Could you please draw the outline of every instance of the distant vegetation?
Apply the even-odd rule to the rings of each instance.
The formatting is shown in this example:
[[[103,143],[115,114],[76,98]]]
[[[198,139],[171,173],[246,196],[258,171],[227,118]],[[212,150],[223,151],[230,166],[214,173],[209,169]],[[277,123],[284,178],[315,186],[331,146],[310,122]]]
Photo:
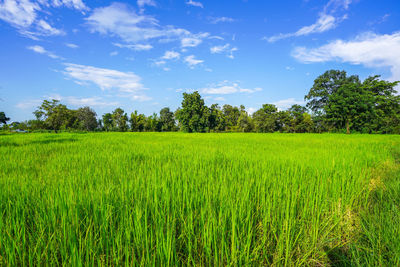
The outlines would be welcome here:
[[[52,130],[56,132],[60,130],[107,131],[158,132],[173,131],[196,132],[275,132],[296,133],[347,132],[400,134],[400,96],[395,94],[395,88],[398,82],[390,82],[382,80],[377,76],[370,77],[362,81],[355,75],[347,76],[346,71],[330,70],[315,79],[313,86],[305,97],[307,102],[306,106],[294,105],[287,110],[279,110],[274,104],[265,104],[258,110],[252,114],[248,113],[243,105],[239,107],[228,105],[221,107],[217,104],[207,107],[198,92],[184,93],[181,107],[174,112],[167,107],[162,109],[159,114],[146,116],[135,111],[128,115],[122,108],[117,108],[111,113],[106,113],[98,121],[97,114],[89,107],[85,107],[74,110],[69,109],[57,100],[45,100],[39,108],[34,112],[36,119],[19,123],[15,122],[8,126],[4,112],[0,113],[0,123],[3,123],[3,129],[20,129],[33,131],[40,130]]]

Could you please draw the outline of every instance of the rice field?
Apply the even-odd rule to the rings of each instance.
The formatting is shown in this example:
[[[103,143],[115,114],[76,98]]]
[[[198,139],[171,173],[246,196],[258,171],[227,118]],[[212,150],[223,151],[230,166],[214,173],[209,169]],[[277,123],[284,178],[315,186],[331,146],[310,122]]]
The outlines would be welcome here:
[[[58,134],[18,134],[0,135],[0,266],[34,265],[109,266],[279,266],[283,265],[292,266],[391,266],[400,265],[400,136],[313,134],[240,134],[128,133],[62,133]]]

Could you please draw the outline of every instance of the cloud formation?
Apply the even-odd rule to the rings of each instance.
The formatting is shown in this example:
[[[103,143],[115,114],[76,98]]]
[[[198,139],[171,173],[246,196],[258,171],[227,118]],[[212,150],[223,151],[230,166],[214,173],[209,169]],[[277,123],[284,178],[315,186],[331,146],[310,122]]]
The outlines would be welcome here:
[[[339,16],[339,17],[335,15],[338,9],[343,8],[341,9],[347,10],[352,0],[330,0],[325,6],[322,12],[320,13],[316,22],[310,25],[301,27],[300,29],[295,32],[289,33],[282,33],[269,37],[264,37],[263,39],[271,43],[280,40],[292,37],[306,36],[315,33],[322,33],[333,29],[338,26],[341,22],[347,18],[347,15]]]
[[[64,6],[70,8],[76,9],[82,12],[89,9],[81,0],[57,0],[49,1],[43,0],[36,2],[28,0],[19,1],[17,0],[5,0],[0,3],[0,19],[8,23],[18,30],[23,35],[32,39],[36,39],[40,36],[63,35],[65,34],[65,32],[52,26],[42,17],[42,13],[51,14],[45,10],[46,8],[53,7],[60,7]]]
[[[210,94],[223,95],[237,93],[254,93],[262,90],[262,88],[257,87],[253,89],[243,88],[240,86],[238,82],[230,82],[226,80],[225,81],[215,84],[210,84],[208,87],[201,89],[201,92],[205,94]]]
[[[201,2],[197,1],[190,0],[185,3],[188,5],[190,5],[196,7],[204,8],[203,4]]]
[[[59,56],[58,56],[51,52],[46,50],[44,47],[37,45],[33,45],[35,46],[28,46],[27,49],[31,50],[37,53],[46,55],[50,57],[50,58],[57,59],[63,59]]]
[[[202,39],[208,37],[208,33],[193,34],[188,30],[181,28],[177,28],[171,25],[161,26],[158,20],[151,16],[143,14],[137,14],[132,8],[125,4],[119,3],[113,3],[109,6],[105,7],[96,8],[88,18],[86,18],[87,24],[91,32],[95,32],[106,35],[116,36],[129,44],[137,44],[137,43],[156,39],[168,41],[180,40],[182,47],[194,47],[198,45],[202,42]]]
[[[376,68],[383,67],[389,67],[392,74],[391,80],[400,80],[400,31],[392,34],[386,34],[380,35],[372,33],[366,33],[358,36],[354,39],[349,41],[338,40],[330,42],[322,46],[316,48],[296,47],[292,53],[292,56],[301,62],[308,63],[338,61],[358,65],[363,65],[366,67],[372,67]]]

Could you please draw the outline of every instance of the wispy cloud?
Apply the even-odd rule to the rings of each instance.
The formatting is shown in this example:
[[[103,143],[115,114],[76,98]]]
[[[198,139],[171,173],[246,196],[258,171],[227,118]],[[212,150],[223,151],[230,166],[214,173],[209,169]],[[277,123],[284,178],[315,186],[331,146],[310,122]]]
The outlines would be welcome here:
[[[207,94],[211,94],[222,95],[238,93],[254,93],[262,90],[263,89],[258,87],[252,89],[246,88],[242,88],[238,82],[232,82],[225,80],[225,81],[215,84],[211,84],[201,90],[202,93]]]
[[[86,18],[87,24],[91,32],[96,32],[101,34],[119,37],[128,44],[136,44],[140,42],[156,39],[160,41],[171,41],[180,40],[183,47],[193,47],[198,45],[201,43],[201,39],[208,37],[209,33],[204,33],[194,34],[187,30],[182,28],[177,28],[171,25],[165,26],[160,25],[158,20],[151,16],[143,14],[138,14],[128,5],[120,3],[113,3],[109,6],[105,7],[96,8],[88,18]]]
[[[66,66],[63,73],[69,78],[73,79],[77,83],[81,85],[89,84],[93,84],[97,86],[103,90],[108,90],[117,89],[119,96],[124,96],[129,97],[134,100],[144,101],[145,100],[149,100],[150,98],[142,93],[143,90],[147,90],[141,82],[141,77],[131,72],[123,72],[115,70],[75,64],[67,63],[64,65]]]
[[[39,12],[51,14],[44,9],[50,7],[60,7],[65,6],[69,8],[73,8],[81,11],[88,10],[87,6],[80,0],[60,0],[48,1],[44,0],[40,1],[35,1],[25,0],[21,1],[15,0],[8,0],[0,2],[0,18],[14,27],[23,35],[32,39],[36,39],[40,36],[63,35],[65,34],[65,32],[52,26],[40,16]]]
[[[335,14],[339,8],[347,10],[352,0],[330,0],[325,6],[322,12],[321,11],[316,22],[310,25],[302,27],[295,32],[289,33],[282,33],[269,37],[264,37],[263,39],[271,43],[280,40],[292,37],[304,36],[309,35],[315,33],[322,33],[333,29],[338,26],[341,22],[347,18],[346,14],[342,16],[336,16]]]
[[[366,33],[358,36],[353,40],[347,41],[339,40],[333,41],[322,46],[315,48],[296,47],[291,55],[300,61],[307,63],[334,61],[338,61],[345,62],[356,65],[363,65],[367,67],[389,67],[392,74],[391,80],[400,80],[400,32],[395,32],[397,33],[380,35],[372,33]]]
[[[233,59],[234,57],[233,52],[237,51],[239,49],[236,47],[231,47],[230,44],[227,44],[219,46],[214,46],[210,48],[210,52],[213,54],[215,54],[226,53],[228,58],[229,58]]]
[[[284,110],[289,108],[293,105],[297,104],[298,105],[303,105],[306,103],[302,100],[297,100],[294,98],[287,98],[289,99],[285,99],[277,101],[272,103],[273,104],[280,110]]]
[[[225,22],[230,23],[235,21],[235,19],[228,17],[208,17],[208,19],[212,24],[223,23]]]
[[[62,59],[62,57],[58,56],[55,54],[49,51],[47,51],[44,47],[37,45],[33,45],[35,46],[28,46],[27,49],[31,50],[37,53],[46,55],[50,57],[50,58],[57,59]]]
[[[190,68],[195,68],[193,67],[204,62],[204,60],[196,59],[194,55],[190,55],[186,57],[185,56],[184,60]]]
[[[180,57],[180,53],[173,51],[166,51],[162,57],[162,59],[170,60],[174,59],[178,59]]]
[[[152,45],[148,44],[128,44],[112,43],[116,46],[122,48],[127,48],[136,51],[147,51],[152,49],[153,47]]]
[[[66,43],[65,45],[70,48],[76,49],[80,47],[79,46],[75,44],[71,43]]]
[[[188,5],[190,5],[196,7],[204,8],[203,4],[201,2],[197,1],[190,0],[185,3]]]

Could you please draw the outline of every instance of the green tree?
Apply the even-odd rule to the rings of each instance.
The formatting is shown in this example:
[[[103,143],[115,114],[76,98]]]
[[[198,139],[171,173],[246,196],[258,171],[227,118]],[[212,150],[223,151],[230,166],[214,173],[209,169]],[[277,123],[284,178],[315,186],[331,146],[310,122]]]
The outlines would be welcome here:
[[[209,114],[208,118],[209,122],[209,129],[213,131],[218,131],[216,132],[224,131],[226,127],[226,121],[222,111],[218,104],[212,104],[210,108],[209,109]]]
[[[6,116],[4,112],[0,112],[0,123],[5,125],[8,123],[6,122],[10,120],[10,118],[6,117]]]
[[[95,111],[90,108],[91,107],[86,106],[86,107],[79,108],[77,111],[77,117],[79,121],[79,127],[84,130],[89,131],[93,131],[97,128],[98,124],[96,117],[97,115]]]
[[[240,107],[240,115],[237,122],[238,128],[241,132],[249,132],[253,131],[254,127],[253,119],[252,118],[245,109],[245,108],[242,104]]]
[[[175,127],[174,113],[170,111],[171,110],[167,107],[166,107],[160,110],[160,118],[161,131],[174,131]]]
[[[127,130],[127,123],[128,119],[127,115],[124,111],[124,110],[120,108],[116,108],[112,113],[112,121],[113,127],[115,130],[123,132]]]
[[[39,119],[40,119],[44,118],[45,122],[48,127],[56,132],[65,124],[67,123],[69,116],[69,112],[68,108],[64,105],[59,103],[59,100],[55,100],[53,99],[52,101],[44,100],[41,106],[39,106],[37,110],[33,114]]]
[[[183,99],[181,108],[177,110],[176,114],[176,118],[177,118],[181,126],[181,130],[185,132],[206,132],[208,129],[208,116],[209,112],[207,107],[205,106],[204,101],[201,97],[199,93],[196,91],[192,93],[183,93]]]
[[[236,130],[238,124],[238,120],[240,115],[240,111],[238,107],[232,106],[227,104],[223,106],[223,114],[225,118],[226,122],[226,126],[231,130]]]
[[[275,105],[271,104],[264,104],[261,109],[257,110],[253,115],[254,125],[255,123],[255,128],[257,132],[273,132],[277,130],[278,128],[278,124],[277,117],[278,119],[277,109]]]
[[[113,130],[113,125],[112,114],[110,113],[106,113],[102,116],[103,120],[103,126],[106,131],[110,131]]]
[[[380,80],[380,76],[376,76],[372,76],[365,79],[362,85],[365,91],[371,94],[373,98],[374,106],[374,112],[373,117],[370,121],[371,125],[370,124],[371,129],[375,132],[386,133],[399,133],[400,127],[400,96],[396,94],[396,90],[394,89],[400,82],[391,82]]]

